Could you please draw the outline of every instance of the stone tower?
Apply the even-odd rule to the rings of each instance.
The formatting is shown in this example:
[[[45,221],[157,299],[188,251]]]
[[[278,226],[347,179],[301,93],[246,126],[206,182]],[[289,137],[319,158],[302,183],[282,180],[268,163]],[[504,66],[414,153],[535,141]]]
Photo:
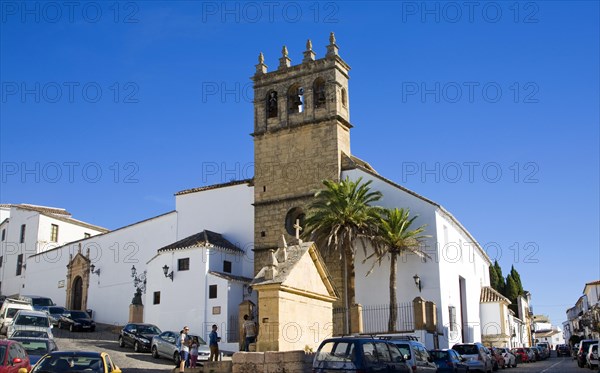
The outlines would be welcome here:
[[[307,204],[316,191],[322,188],[324,179],[340,180],[342,153],[350,154],[350,124],[348,92],[349,67],[339,56],[334,34],[332,33],[325,58],[316,59],[309,39],[301,64],[293,66],[284,45],[278,67],[275,71],[268,72],[261,52],[254,76],[254,147],[255,167],[254,190],[255,212],[254,216],[255,274],[266,265],[269,249],[277,249],[278,240],[283,233],[290,241],[295,235],[295,224],[297,220],[302,221]]]

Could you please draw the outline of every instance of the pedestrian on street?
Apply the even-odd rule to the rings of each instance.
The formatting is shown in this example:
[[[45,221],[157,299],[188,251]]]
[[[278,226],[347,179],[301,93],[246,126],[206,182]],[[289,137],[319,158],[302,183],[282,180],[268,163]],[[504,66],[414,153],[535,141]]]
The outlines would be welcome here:
[[[243,331],[245,340],[244,351],[249,352],[249,346],[251,343],[255,343],[256,339],[257,333],[256,323],[246,314],[244,316]]]
[[[179,349],[180,357],[179,372],[182,373],[184,372],[185,366],[189,356],[189,350],[190,342],[189,338],[187,334],[189,331],[189,327],[185,326],[181,332],[176,344]]]
[[[219,350],[218,343],[222,339],[218,336],[217,332],[217,328],[218,329],[216,324],[215,324],[213,325],[212,326],[212,330],[210,334],[209,335],[209,344],[210,352],[209,361],[218,361]]]

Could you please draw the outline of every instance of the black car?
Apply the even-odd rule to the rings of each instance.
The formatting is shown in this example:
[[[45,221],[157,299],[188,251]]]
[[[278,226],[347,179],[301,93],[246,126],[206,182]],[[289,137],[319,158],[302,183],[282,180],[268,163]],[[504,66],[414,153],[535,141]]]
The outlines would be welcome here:
[[[152,324],[136,323],[131,323],[124,326],[119,335],[118,339],[120,347],[132,346],[136,352],[150,351],[151,343],[153,337],[161,333],[161,330],[156,326]]]
[[[355,373],[362,372],[366,373],[377,372],[387,372],[410,373],[411,370],[406,363],[400,351],[394,344],[384,340],[376,339],[365,337],[337,337],[324,340],[319,347],[314,359],[312,368],[314,373],[339,372]]]
[[[558,345],[556,350],[557,354],[557,357],[562,356],[571,356],[571,352],[569,346],[564,344],[560,344],[562,345]]]
[[[80,331],[95,331],[96,325],[87,312],[78,310],[68,310],[60,316],[60,318],[58,321],[58,329],[69,329],[71,332],[79,330]]]

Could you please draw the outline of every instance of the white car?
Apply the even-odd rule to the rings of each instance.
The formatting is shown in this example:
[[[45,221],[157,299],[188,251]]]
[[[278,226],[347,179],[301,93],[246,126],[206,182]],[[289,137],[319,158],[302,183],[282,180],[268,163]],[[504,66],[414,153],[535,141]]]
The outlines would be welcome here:
[[[588,351],[586,355],[586,366],[590,369],[594,369],[594,367],[597,367],[599,363],[598,358],[598,345],[597,343],[589,346]]]
[[[517,359],[515,355],[507,348],[496,348],[497,351],[502,355],[505,360],[506,365],[510,367],[517,367]]]
[[[15,332],[31,331],[42,332],[46,332],[49,338],[54,339],[51,331],[52,327],[48,316],[46,312],[41,311],[23,310],[19,310],[15,315],[12,323],[7,327],[7,337],[11,338]]]

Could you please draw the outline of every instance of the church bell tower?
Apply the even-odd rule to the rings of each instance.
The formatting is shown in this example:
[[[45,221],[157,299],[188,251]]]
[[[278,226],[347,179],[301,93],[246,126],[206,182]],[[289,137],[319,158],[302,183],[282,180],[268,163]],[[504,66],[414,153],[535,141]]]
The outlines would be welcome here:
[[[296,220],[302,222],[308,203],[316,191],[323,188],[322,180],[329,179],[336,181],[340,180],[342,154],[350,155],[350,117],[348,93],[349,66],[339,56],[335,36],[331,32],[325,57],[317,59],[310,40],[307,41],[302,62],[293,66],[284,45],[277,70],[269,72],[264,62],[264,55],[260,53],[253,80],[254,84],[254,152],[255,161],[254,198],[255,203],[254,226],[255,274],[266,264],[268,250],[276,248],[279,239],[283,233],[288,241],[293,240]]]

